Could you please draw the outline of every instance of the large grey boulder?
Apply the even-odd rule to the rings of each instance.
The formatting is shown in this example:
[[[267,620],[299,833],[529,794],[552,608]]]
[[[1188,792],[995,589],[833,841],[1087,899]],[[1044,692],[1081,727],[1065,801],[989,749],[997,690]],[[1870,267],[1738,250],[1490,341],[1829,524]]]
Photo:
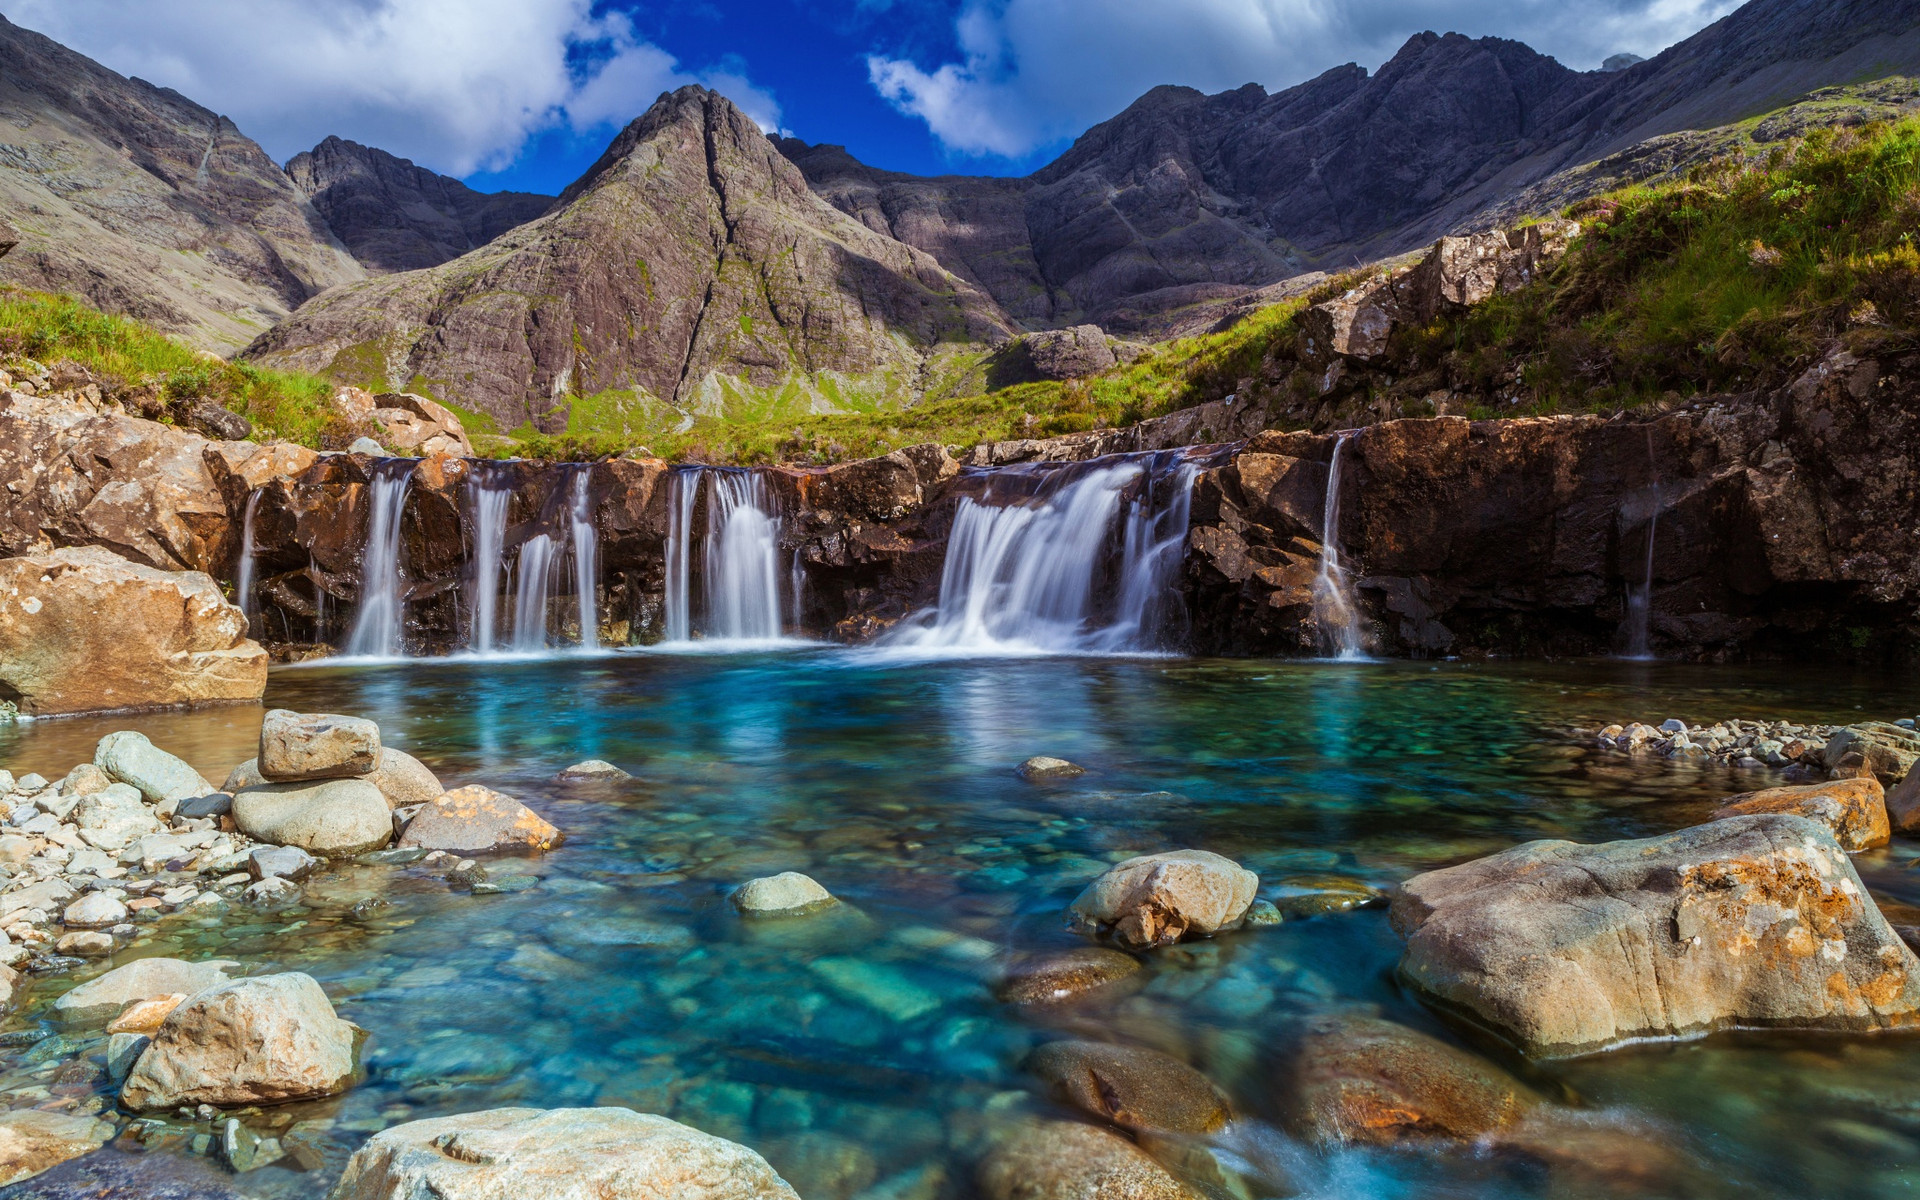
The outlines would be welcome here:
[[[206,794],[216,789],[183,760],[154,746],[145,735],[134,731],[119,731],[106,736],[97,744],[94,762],[114,780],[133,786],[151,802],[178,801]]]
[[[366,776],[377,767],[381,749],[378,725],[367,719],[329,714],[305,714],[275,708],[264,714],[256,767],[267,780],[287,781]]]
[[[379,790],[363,779],[337,779],[260,785],[242,790],[233,799],[231,814],[240,832],[258,841],[298,847],[321,857],[344,857],[384,847],[393,837],[391,811]]]
[[[1407,941],[1400,973],[1420,990],[1506,1034],[1531,1055],[1561,1055],[1603,1048],[1636,1037],[1685,1035],[1733,1026],[1856,1031],[1913,1025],[1920,1010],[1920,964],[1871,900],[1843,850],[1826,827],[1802,816],[1771,814],[1728,818],[1661,837],[1590,845],[1545,840],[1405,881],[1392,903],[1390,919]]]
[[[225,1106],[284,1102],[333,1095],[349,1087],[353,1073],[354,1029],[338,1017],[316,981],[301,972],[241,979],[191,995],[168,1015],[122,1085],[121,1103],[136,1112],[204,1103]]]
[[[570,1109],[498,1109],[409,1122],[379,1132],[352,1156],[331,1200],[506,1200],[509,1196],[551,1200],[798,1200],[795,1192],[754,1150],[657,1116],[614,1107]]]
[[[1188,937],[1207,936],[1238,924],[1254,901],[1259,877],[1223,856],[1200,850],[1180,850],[1132,858],[1117,864],[1088,885],[1071,907],[1077,921],[1130,947],[1142,948],[1174,943]]]
[[[54,1017],[61,1023],[71,1025],[93,1025],[109,1023],[133,1003],[173,994],[192,994],[228,982],[227,969],[239,965],[231,960],[208,960],[192,962],[171,958],[157,957],[137,960],[107,972],[65,993],[54,1001]]]

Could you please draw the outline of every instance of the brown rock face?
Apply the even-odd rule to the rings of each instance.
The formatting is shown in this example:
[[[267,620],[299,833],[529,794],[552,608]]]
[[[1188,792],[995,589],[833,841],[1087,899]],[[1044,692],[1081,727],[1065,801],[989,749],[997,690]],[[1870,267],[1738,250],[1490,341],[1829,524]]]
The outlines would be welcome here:
[[[479,785],[470,785],[445,793],[424,807],[407,826],[399,847],[472,853],[538,852],[550,849],[564,841],[564,834],[517,800]]]
[[[924,253],[872,232],[812,195],[800,173],[731,102],[696,86],[667,95],[622,132],[592,169],[563,194],[552,212],[451,263],[337,290],[261,338],[247,355],[266,364],[336,373],[349,382],[395,388],[423,379],[443,397],[492,414],[508,429],[527,422],[563,424],[569,398],[618,390],[684,410],[722,405],[728,379],[767,387],[801,371],[893,380],[888,389],[911,396],[922,354],[943,340],[976,341],[1005,336],[993,304]]]
[[[133,564],[101,548],[86,547],[0,560],[0,683],[17,695],[22,711],[43,715],[227,701],[257,701],[264,693],[268,662],[265,650],[246,637],[246,621],[239,610],[226,602],[212,578],[196,572],[166,572]]]
[[[1801,816],[1737,816],[1658,838],[1586,846],[1554,841],[1534,842],[1485,859],[1417,876],[1403,884],[1390,909],[1393,926],[1407,938],[1402,977],[1440,1002],[1466,1010],[1534,1055],[1566,1054],[1602,1048],[1632,1037],[1681,1035],[1738,1025],[1857,1031],[1913,1026],[1920,1011],[1920,962],[1888,925],[1827,828]]]
[[[1884,789],[1878,780],[1869,776],[1796,786],[1776,787],[1730,797],[1709,819],[1716,820],[1727,817],[1771,813],[1793,814],[1815,820],[1829,829],[1843,850],[1856,851],[1886,845],[1891,837]]]
[[[1027,1059],[1027,1069],[1047,1085],[1056,1098],[1094,1116],[1130,1130],[1204,1135],[1223,1128],[1232,1115],[1226,1099],[1203,1074],[1169,1055],[1148,1048],[1088,1041],[1066,1041],[1043,1044]]]
[[[1542,1102],[1539,1096],[1492,1063],[1400,1024],[1361,1016],[1337,1016],[1319,1019],[1307,1027],[1290,1050],[1278,1083],[1277,1105],[1294,1131],[1315,1142],[1389,1145],[1410,1139],[1435,1138],[1468,1141],[1509,1127]]]

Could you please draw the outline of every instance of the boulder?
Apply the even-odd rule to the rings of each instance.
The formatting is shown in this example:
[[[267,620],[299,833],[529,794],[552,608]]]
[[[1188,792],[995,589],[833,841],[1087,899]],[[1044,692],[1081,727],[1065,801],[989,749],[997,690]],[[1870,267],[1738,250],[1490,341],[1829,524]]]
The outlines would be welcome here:
[[[284,1102],[333,1095],[348,1088],[354,1071],[354,1029],[336,1016],[324,992],[310,976],[296,972],[237,980],[192,995],[165,1018],[122,1086],[121,1104],[137,1112],[204,1103],[225,1106]]]
[[[580,782],[607,781],[632,778],[630,773],[604,760],[589,759],[565,768],[555,777],[559,782]]]
[[[113,779],[137,789],[151,803],[175,802],[209,793],[216,789],[184,761],[154,746],[144,734],[132,731],[121,731],[107,735],[97,744],[94,762]]]
[[[1632,1038],[1694,1034],[1735,1025],[1853,1031],[1913,1026],[1920,1006],[1920,964],[1871,900],[1846,855],[1826,827],[1801,816],[1771,814],[1729,818],[1656,838],[1588,845],[1545,840],[1406,880],[1391,904],[1390,920],[1407,941],[1400,974],[1418,989],[1511,1038],[1530,1055],[1562,1055],[1604,1048]]]
[[[1067,760],[1045,756],[1036,756],[1023,762],[1016,771],[1022,778],[1030,782],[1076,778],[1087,773],[1084,768]]]
[[[55,944],[56,954],[81,958],[96,958],[108,956],[114,951],[116,944],[111,934],[91,930],[64,933]]]
[[[90,929],[105,928],[124,923],[128,918],[128,910],[120,900],[104,892],[90,892],[65,908],[62,917],[62,923],[71,929]]]
[[[120,783],[81,798],[71,814],[82,838],[96,849],[117,853],[141,836],[158,832],[162,826],[152,809],[143,802],[141,793],[128,784]]]
[[[263,719],[256,768],[268,780],[277,782],[366,776],[378,766],[381,748],[378,726],[370,720],[329,714],[305,714],[279,709],[268,711]]]
[[[1024,1125],[995,1144],[978,1166],[976,1181],[984,1200],[1201,1200],[1200,1193],[1182,1183],[1135,1144],[1111,1132],[1085,1124],[1051,1121]]]
[[[392,817],[386,800],[374,786],[362,779],[337,779],[288,783],[271,783],[245,789],[234,795],[231,814],[239,831],[258,841],[300,848],[322,857],[347,857],[386,846],[392,837]]]
[[[402,752],[384,746],[379,750],[378,767],[360,778],[379,789],[392,809],[430,802],[446,791],[434,774],[418,760]],[[221,789],[231,793],[270,782],[259,770],[257,758],[247,760],[234,768]]]
[[[1306,355],[1311,358],[1323,358],[1337,355],[1362,360],[1377,357],[1386,351],[1390,335],[1401,317],[1389,279],[1377,276],[1329,300],[1312,306],[1302,315],[1300,323]]]
[[[1105,990],[1137,973],[1142,968],[1139,960],[1127,954],[1105,947],[1084,946],[1055,951],[1038,952],[1021,956],[1008,965],[996,989],[998,996],[1008,1003],[1044,1006],[1068,1003]]]
[[[1259,878],[1227,858],[1206,851],[1181,850],[1132,858],[1116,865],[1088,885],[1072,905],[1073,916],[1082,924],[1109,935],[1126,946],[1139,948],[1170,944],[1188,937],[1207,936],[1238,924],[1253,902]]]
[[[0,1112],[0,1187],[31,1178],[58,1164],[94,1151],[115,1135],[114,1124],[95,1117],[43,1111],[34,1108]]]
[[[227,969],[239,965],[226,959],[191,962],[170,958],[143,958],[116,968],[74,988],[57,998],[52,1006],[56,1021],[69,1025],[98,1025],[110,1022],[135,1003],[177,993],[190,995],[228,982]]]
[[[731,895],[732,904],[744,915],[755,916],[798,915],[836,903],[836,899],[821,885],[807,875],[789,871],[773,876],[750,880]]]
[[[267,652],[248,638],[245,614],[226,601],[214,579],[200,572],[168,572],[133,563],[99,547],[87,546],[0,560],[0,681],[19,694],[18,705],[24,713],[43,715],[259,699],[266,688]]]
[[[798,1200],[795,1191],[753,1150],[661,1117],[613,1107],[569,1109],[498,1109],[404,1123],[378,1132],[352,1156],[331,1200],[407,1200],[429,1196],[442,1200],[505,1200],[509,1197],[541,1197],[564,1200]]]
[[[1728,817],[1772,813],[1794,814],[1814,820],[1827,827],[1844,850],[1857,851],[1887,845],[1891,833],[1884,788],[1877,778],[1864,776],[1793,786],[1774,787],[1730,797],[1708,819],[1716,820]]]
[[[103,790],[115,781],[98,765],[90,762],[76,765],[59,784],[62,795],[78,798]]]
[[[1316,1019],[1301,1030],[1274,1076],[1277,1113],[1296,1135],[1313,1142],[1388,1145],[1415,1138],[1443,1138],[1466,1142],[1507,1128],[1543,1102],[1539,1096],[1494,1064],[1403,1025],[1366,1016],[1340,1014]]]
[[[1861,770],[1874,776],[1886,785],[1894,785],[1904,780],[1920,757],[1920,735],[1913,730],[1883,722],[1866,722],[1841,728],[1833,733],[1826,744],[1823,754],[1824,763],[1837,774]]]
[[[409,823],[399,843],[401,847],[471,854],[544,851],[560,844],[564,834],[515,799],[481,785],[470,785],[445,793],[423,806]]]
[[[383,393],[373,397],[372,418],[382,426],[384,444],[403,455],[425,457],[441,455],[472,458],[474,450],[458,417],[450,410],[432,399],[413,393]]]
[[[296,882],[307,877],[317,865],[317,860],[298,846],[258,846],[248,854],[247,869],[255,880],[281,878]]]
[[[1042,1045],[1029,1056],[1026,1068],[1046,1085],[1055,1099],[1129,1130],[1189,1134],[1210,1134],[1224,1127],[1232,1115],[1227,1100],[1203,1074],[1168,1054],[1142,1047],[1090,1041],[1060,1041]]]
[[[1920,831],[1920,771],[1911,771],[1887,793],[1885,803],[1891,828],[1895,831],[1909,833]]]

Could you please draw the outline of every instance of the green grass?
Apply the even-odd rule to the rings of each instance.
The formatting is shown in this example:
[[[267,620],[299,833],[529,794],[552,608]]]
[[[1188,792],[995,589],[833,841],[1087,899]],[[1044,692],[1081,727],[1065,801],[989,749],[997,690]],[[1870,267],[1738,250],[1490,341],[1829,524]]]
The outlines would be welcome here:
[[[337,418],[329,399],[334,386],[329,380],[223,361],[187,347],[134,320],[101,313],[74,297],[0,287],[0,362],[25,358],[49,365],[67,358],[88,369],[110,394],[153,385],[174,406],[208,399],[247,417],[256,426],[256,438],[278,438],[318,447]]]

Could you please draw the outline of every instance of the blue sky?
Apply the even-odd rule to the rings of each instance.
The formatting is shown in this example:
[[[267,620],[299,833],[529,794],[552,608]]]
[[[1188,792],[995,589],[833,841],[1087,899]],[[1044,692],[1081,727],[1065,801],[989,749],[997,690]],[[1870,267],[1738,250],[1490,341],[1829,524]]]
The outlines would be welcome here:
[[[1256,81],[1274,91],[1350,61],[1373,70],[1414,33],[1429,30],[1515,38],[1582,70],[1621,50],[1649,56],[1737,7],[1737,0],[657,0],[0,0],[0,13],[126,73],[169,86],[230,117],[281,161],[332,133],[382,148],[483,188],[558,191],[592,162],[615,131],[665,89],[696,81],[723,91],[764,126],[815,142],[839,142],[873,165],[917,173],[1025,173],[1152,86],[1171,82],[1216,91]]]

